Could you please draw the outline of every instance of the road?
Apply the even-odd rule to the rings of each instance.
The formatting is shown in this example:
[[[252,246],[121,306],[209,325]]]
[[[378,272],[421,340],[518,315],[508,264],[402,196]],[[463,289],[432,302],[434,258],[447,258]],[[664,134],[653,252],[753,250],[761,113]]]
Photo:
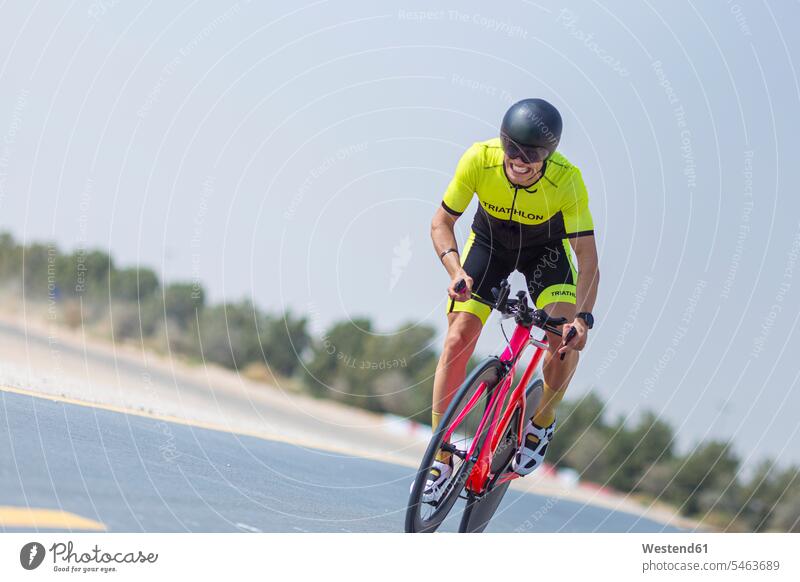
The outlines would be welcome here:
[[[147,532],[393,532],[402,531],[404,508],[413,471],[410,467],[248,435],[199,427],[189,423],[172,422],[144,414],[130,414],[82,404],[5,390],[0,391],[0,501],[1,508],[46,508],[70,516],[53,529]],[[634,515],[572,501],[510,490],[488,531],[573,532],[654,532],[678,530]],[[46,516],[29,511],[31,523],[2,527],[5,531],[48,529]],[[456,530],[456,520],[452,518],[443,530]]]

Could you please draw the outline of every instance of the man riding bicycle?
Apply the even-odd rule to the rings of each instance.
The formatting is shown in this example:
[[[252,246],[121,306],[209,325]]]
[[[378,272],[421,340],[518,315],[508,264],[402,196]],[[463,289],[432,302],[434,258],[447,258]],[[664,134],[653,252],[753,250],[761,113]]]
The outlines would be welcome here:
[[[432,417],[434,432],[455,392],[465,379],[466,366],[492,308],[471,296],[491,301],[493,290],[516,269],[525,276],[528,290],[537,308],[545,310],[551,318],[567,317],[562,339],[548,332],[548,349],[543,362],[544,390],[538,407],[527,423],[521,449],[511,465],[517,473],[525,476],[541,465],[556,425],[555,411],[578,365],[578,353],[586,344],[588,331],[593,327],[592,309],[596,299],[599,276],[596,245],[587,192],[578,168],[556,151],[562,132],[562,118],[555,107],[543,99],[526,99],[513,105],[503,117],[499,138],[473,144],[462,157],[431,223],[433,245],[450,278],[447,306],[448,330],[434,379]],[[452,473],[451,453],[440,450],[430,471],[421,500],[436,501]],[[453,227],[476,193],[480,202],[463,254],[459,254]],[[570,245],[580,265],[580,278],[572,261]],[[467,285],[460,293],[455,289],[462,279]]]

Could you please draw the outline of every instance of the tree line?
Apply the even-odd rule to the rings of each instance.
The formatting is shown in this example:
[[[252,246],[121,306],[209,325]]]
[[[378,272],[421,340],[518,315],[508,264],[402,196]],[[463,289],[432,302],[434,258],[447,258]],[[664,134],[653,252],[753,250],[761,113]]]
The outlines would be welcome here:
[[[162,282],[154,270],[143,267],[119,267],[107,253],[99,250],[64,252],[48,243],[18,244],[10,234],[0,234],[0,288],[6,297],[42,305],[59,324],[83,328],[116,341],[134,341],[155,350],[178,355],[192,361],[213,363],[270,383],[287,384],[315,396],[374,411],[399,415],[425,424],[429,423],[433,376],[438,358],[439,338],[434,327],[408,322],[390,334],[378,332],[368,317],[335,322],[322,333],[312,334],[308,316],[290,312],[266,313],[248,300],[209,304],[204,287],[196,282]],[[606,485],[647,502],[663,502],[678,508],[682,514],[725,529],[737,531],[800,531],[800,467],[780,467],[768,459],[744,473],[742,461],[727,442],[713,440],[699,443],[685,451],[677,450],[674,430],[654,413],[645,413],[633,422],[608,418],[603,400],[592,392],[582,398],[564,401],[559,410],[559,428],[547,458],[558,467],[576,470],[583,479]]]

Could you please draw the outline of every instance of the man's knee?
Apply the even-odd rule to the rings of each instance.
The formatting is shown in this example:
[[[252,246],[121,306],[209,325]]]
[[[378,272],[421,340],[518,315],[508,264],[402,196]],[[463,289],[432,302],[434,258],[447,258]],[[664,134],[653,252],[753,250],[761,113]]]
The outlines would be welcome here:
[[[468,313],[458,313],[452,319],[448,328],[447,335],[445,340],[444,351],[448,359],[458,359],[462,357],[467,358],[471,355],[481,331],[482,325],[479,319],[475,316]]]
[[[544,309],[551,318],[565,318],[569,324],[575,319],[576,307],[574,304],[565,302],[557,302],[546,306]],[[548,346],[548,350],[553,357],[557,356],[556,351],[561,346],[562,337],[547,331]]]

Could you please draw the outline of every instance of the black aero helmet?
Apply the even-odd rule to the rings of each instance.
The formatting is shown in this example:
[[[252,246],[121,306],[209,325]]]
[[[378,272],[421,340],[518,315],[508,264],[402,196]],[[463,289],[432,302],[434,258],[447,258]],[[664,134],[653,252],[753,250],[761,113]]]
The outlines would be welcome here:
[[[520,157],[529,162],[542,161],[547,159],[556,149],[560,141],[562,130],[562,119],[560,114],[554,106],[543,99],[533,98],[522,100],[511,106],[504,116],[501,125],[501,139],[504,151],[511,159]]]

